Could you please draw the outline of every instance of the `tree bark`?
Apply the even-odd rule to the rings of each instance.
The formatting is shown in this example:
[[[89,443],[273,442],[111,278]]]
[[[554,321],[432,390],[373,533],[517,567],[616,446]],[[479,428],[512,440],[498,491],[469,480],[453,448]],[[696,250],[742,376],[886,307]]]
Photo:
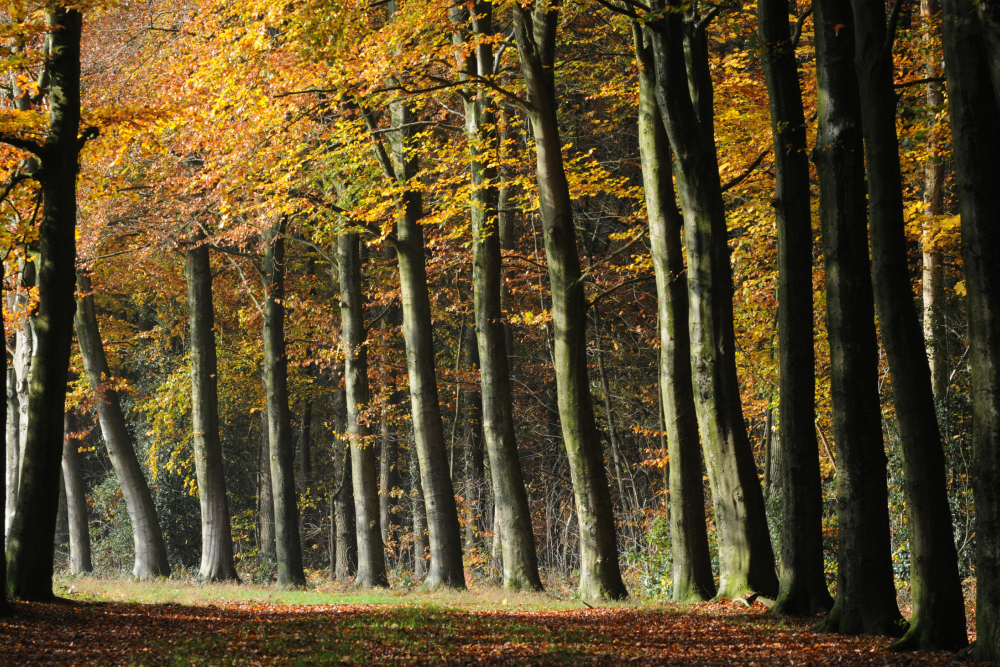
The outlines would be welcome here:
[[[498,208],[497,172],[494,161],[498,145],[494,104],[483,87],[469,90],[465,102],[466,129],[468,137],[472,186],[470,218],[473,247],[473,277],[476,338],[480,376],[482,430],[484,436],[499,519],[500,538],[503,555],[503,587],[508,590],[544,590],[538,572],[537,554],[528,501],[515,437],[508,353],[502,306],[502,263]],[[493,54],[490,38],[493,33],[491,2],[476,2],[472,9],[471,28],[478,38],[475,50],[463,61],[461,76],[477,75],[484,78],[492,76]],[[455,17],[461,24],[469,19],[464,9]],[[474,473],[483,466],[477,466],[470,458],[470,472]]]
[[[53,490],[58,486],[63,445],[63,419],[74,314],[75,262],[76,184],[80,146],[80,45],[82,17],[79,11],[55,5],[47,9],[49,55],[45,61],[49,79],[49,124],[44,147],[38,148],[46,167],[40,176],[42,196],[42,218],[39,230],[40,263],[38,269],[39,303],[35,323],[36,345],[29,392],[28,431],[24,449],[16,512],[9,537],[7,560],[7,584],[10,595],[27,600],[52,600],[54,533],[58,499]]]
[[[141,580],[170,576],[170,568],[163,538],[150,490],[135,452],[135,447],[122,410],[118,392],[104,385],[112,378],[99,328],[91,284],[88,275],[78,272],[77,276],[78,296],[76,304],[76,332],[88,382],[93,390],[103,437],[113,466],[120,483],[132,526],[135,552],[133,575]]]
[[[273,564],[276,560],[276,554],[273,493],[270,466],[270,444],[268,411],[266,407],[261,413],[261,435],[258,465],[258,518],[259,522],[260,554],[263,559]]]
[[[379,463],[380,467],[379,486],[379,513],[382,539],[384,548],[395,554],[397,563],[399,546],[397,533],[399,524],[398,512],[398,502],[394,492],[400,484],[398,430],[387,414],[383,411],[380,427],[380,454]],[[388,405],[396,405],[402,398],[395,392]]]
[[[426,553],[428,549],[428,543],[426,515],[423,492],[421,486],[421,475],[418,456],[415,445],[411,438],[410,447],[410,463],[412,507],[411,514],[412,518],[414,565],[414,576],[419,580],[427,575],[427,566]]]
[[[340,471],[342,484],[335,501],[336,557],[335,579],[339,581],[346,581],[356,574],[358,548],[356,530],[352,462],[347,426],[348,415],[345,388],[338,388],[335,393],[333,403],[333,418],[335,435],[334,452],[334,469]]]
[[[341,339],[344,349],[348,437],[350,445],[358,553],[356,584],[365,587],[388,587],[384,549],[380,525],[376,452],[371,431],[362,413],[371,401],[369,384],[364,309],[362,298],[360,243],[358,233],[347,233],[339,235],[337,256],[340,278]]]
[[[87,509],[86,489],[81,470],[78,442],[72,435],[76,428],[76,420],[74,414],[69,411],[65,413],[64,426],[64,442],[62,462],[62,470],[66,493],[68,516],[70,555],[70,572],[75,575],[93,571]]]
[[[514,32],[531,109],[529,113],[535,137],[537,181],[552,299],[552,315],[555,332],[555,366],[560,422],[573,482],[580,537],[580,582],[577,594],[583,600],[624,599],[628,593],[621,576],[613,511],[605,464],[595,419],[587,366],[586,318],[587,305],[579,259],[568,183],[564,169],[558,126],[554,77],[555,51],[558,10],[551,7],[527,9],[514,5]]]
[[[294,455],[289,408],[287,359],[284,329],[285,277],[285,252],[284,237],[287,221],[283,215],[264,236],[263,274],[265,295],[263,332],[265,389],[267,403],[272,495],[274,506],[275,536],[277,563],[277,588],[290,588],[304,586],[306,582],[303,568],[299,521],[294,475]]]
[[[17,379],[15,369],[11,367],[6,369],[6,401],[5,405],[6,431],[5,502],[5,519],[4,523],[5,539],[10,530],[16,507],[21,448],[19,434],[19,407],[17,399]],[[2,546],[6,552],[6,543]]]
[[[677,180],[685,226],[690,315],[691,361],[696,409],[712,492],[719,535],[720,583],[718,597],[735,598],[751,590],[775,597],[778,588],[761,487],[744,421],[736,369],[732,281],[725,214],[709,106],[704,102],[712,85],[703,62],[685,62],[684,43],[697,43],[704,38],[684,38],[685,30],[706,30],[698,16],[686,18],[675,10],[649,28],[653,48],[659,108],[675,157],[674,173]],[[693,57],[708,58],[706,49],[689,49]],[[655,8],[668,9],[661,1]],[[691,89],[699,92],[692,100]]]
[[[691,374],[691,353],[688,326],[689,304],[681,238],[683,220],[676,203],[671,169],[672,155],[655,94],[655,74],[651,46],[646,42],[640,25],[633,23],[633,35],[639,74],[639,107],[638,122],[639,144],[653,263],[656,279],[661,352],[658,371],[669,466],[670,537],[672,552],[672,599],[676,602],[695,602],[712,598],[716,592],[707,535],[701,451]]]
[[[444,587],[462,589],[466,588],[462,556],[461,533],[452,483],[448,470],[448,460],[437,387],[431,309],[427,281],[423,230],[419,222],[423,215],[422,197],[419,189],[410,189],[402,194],[395,247],[398,257],[404,333],[414,434],[424,497],[429,541],[431,550],[430,570],[423,585],[426,591]],[[405,103],[393,103],[392,110],[393,127],[402,128],[392,134],[396,177],[403,184],[418,179],[417,154],[407,149],[415,116]]]
[[[900,636],[903,622],[896,600],[891,558],[888,498],[878,379],[878,347],[874,318],[874,303],[867,235],[867,211],[864,154],[858,82],[853,63],[855,38],[849,0],[815,0],[814,13],[819,98],[817,143],[813,156],[819,178],[821,223],[827,288],[827,328],[831,360],[831,388],[836,459],[839,532],[837,595],[834,606],[820,625],[820,630],[848,634],[867,633]]]
[[[1000,175],[996,157],[1000,148],[1000,78],[990,79],[989,40],[984,38],[998,27],[980,5],[984,21],[978,21],[976,5],[969,0],[943,0],[943,33],[950,114],[962,227],[962,251],[967,291],[966,305],[969,324],[973,411],[973,482],[976,512],[976,640],[973,652],[976,661],[1000,661],[1000,311],[1000,227],[997,223],[996,188]],[[989,2],[987,9],[997,10],[996,2]]]
[[[870,236],[875,298],[882,338],[890,368],[893,395],[903,451],[913,607],[909,629],[895,648],[918,648],[931,651],[957,649],[967,644],[964,607],[946,485],[944,455],[938,426],[926,350],[910,284],[903,212],[903,198],[896,124],[896,107],[892,53],[893,34],[887,28],[884,3],[879,0],[851,0],[856,28],[855,61],[860,91],[869,200]]]
[[[201,511],[202,535],[202,555],[199,576],[206,581],[237,580],[238,576],[235,570],[229,508],[224,474],[222,450],[219,432],[216,346],[214,328],[214,311],[209,247],[203,243],[204,237],[199,232],[187,252],[186,275],[188,298],[192,387],[192,424],[196,474]]]
[[[813,615],[827,611],[834,605],[825,582],[822,525],[822,496],[818,444],[815,427],[815,359],[813,341],[812,238],[811,203],[805,120],[794,44],[791,40],[788,0],[761,0],[758,6],[758,26],[769,104],[774,147],[776,189],[773,203],[777,220],[779,277],[778,298],[781,427],[779,432],[783,486],[781,572],[778,597],[773,609],[776,613]]]

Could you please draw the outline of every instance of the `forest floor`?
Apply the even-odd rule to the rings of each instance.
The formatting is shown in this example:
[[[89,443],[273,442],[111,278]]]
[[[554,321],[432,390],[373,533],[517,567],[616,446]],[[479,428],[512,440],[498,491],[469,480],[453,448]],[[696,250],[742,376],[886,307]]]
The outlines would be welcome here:
[[[636,602],[588,607],[582,603],[543,594],[508,594],[493,588],[460,593],[364,592],[335,589],[283,592],[257,585],[201,585],[173,580],[145,583],[87,577],[58,580],[59,603],[15,603],[13,616],[0,619],[0,663],[8,665],[122,665],[451,664],[455,665],[590,664],[708,665],[946,665],[951,654],[887,653],[887,639],[868,636],[845,637],[811,632],[817,618],[792,619],[777,617],[758,604],[748,608],[730,603],[687,605]]]

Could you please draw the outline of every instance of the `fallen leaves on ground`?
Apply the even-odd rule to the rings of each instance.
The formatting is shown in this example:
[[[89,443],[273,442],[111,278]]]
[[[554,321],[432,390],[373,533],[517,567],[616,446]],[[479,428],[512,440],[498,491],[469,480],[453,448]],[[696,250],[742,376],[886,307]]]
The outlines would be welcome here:
[[[541,611],[504,608],[469,611],[407,605],[341,605],[287,606],[267,604],[221,604],[210,606],[116,602],[76,602],[68,603],[16,603],[14,616],[0,619],[0,663],[24,665],[118,665],[228,664],[233,665],[337,664],[424,664],[489,665],[553,664],[761,665],[945,665],[951,654],[886,653],[886,639],[868,636],[845,637],[811,632],[817,619],[786,619],[769,614],[757,605],[749,609],[723,604],[705,604],[686,607],[664,606],[653,610],[626,606],[576,610]]]

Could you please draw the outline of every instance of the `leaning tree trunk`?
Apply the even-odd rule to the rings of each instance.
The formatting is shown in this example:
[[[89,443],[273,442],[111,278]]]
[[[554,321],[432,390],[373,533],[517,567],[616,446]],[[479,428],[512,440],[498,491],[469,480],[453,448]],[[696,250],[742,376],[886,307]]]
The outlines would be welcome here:
[[[926,349],[910,283],[903,211],[903,195],[896,125],[896,96],[894,88],[892,51],[893,29],[887,29],[884,3],[879,0],[851,0],[856,28],[855,61],[860,91],[864,137],[870,220],[870,240],[877,314],[892,380],[892,389],[904,458],[904,492],[907,510],[913,610],[909,628],[895,649],[951,650],[967,645],[965,612],[946,486],[944,454],[937,420]]]
[[[217,365],[211,271],[209,249],[204,243],[204,236],[199,232],[187,252],[186,266],[189,318],[192,385],[192,419],[194,456],[201,512],[202,536],[202,555],[199,576],[206,581],[237,580],[238,576],[235,569],[229,509],[224,474],[221,442],[219,433]]]
[[[401,198],[395,247],[398,259],[405,343],[414,434],[424,499],[431,555],[429,572],[423,586],[425,590],[447,587],[462,589],[466,587],[462,557],[461,533],[452,483],[448,470],[448,461],[436,377],[432,321],[424,252],[423,228],[418,221],[424,216],[420,189],[405,190]],[[392,133],[396,177],[404,185],[419,179],[417,157],[408,145],[413,134],[413,113],[405,103],[393,103],[392,113],[393,127],[403,128]]]
[[[77,272],[78,296],[76,306],[76,332],[87,378],[93,391],[102,432],[109,456],[121,487],[132,527],[135,552],[133,575],[141,580],[170,576],[170,568],[164,542],[152,496],[135,451],[135,447],[122,410],[118,392],[104,385],[112,378],[99,328],[90,279],[83,272]]]
[[[530,117],[535,136],[537,181],[551,290],[553,323],[555,330],[555,366],[560,422],[573,482],[580,537],[580,582],[577,594],[584,600],[623,599],[628,593],[621,576],[613,511],[605,464],[596,424],[588,377],[586,327],[587,304],[581,272],[568,183],[564,169],[557,119],[557,104],[553,74],[558,10],[551,8],[526,10],[514,5],[514,31],[531,108]]]
[[[705,26],[695,27],[678,12],[671,9],[663,20],[648,29],[653,48],[660,113],[675,154],[674,172],[678,185],[685,226],[690,315],[691,361],[696,406],[719,532],[720,597],[734,598],[752,590],[775,597],[778,586],[764,506],[763,495],[744,421],[735,362],[733,291],[725,215],[710,111],[704,101],[712,88],[704,67],[697,64],[708,55],[706,49],[691,49],[692,56],[700,59],[689,66],[695,77],[689,82],[683,42],[701,43],[705,37],[684,40],[685,29],[703,31]],[[665,5],[657,4],[659,10],[669,10]],[[691,89],[699,94],[692,100]]]
[[[973,422],[973,486],[975,495],[977,580],[976,621],[977,638],[973,652],[976,661],[1000,661],[1000,226],[997,222],[997,184],[1000,180],[1000,166],[997,162],[1000,145],[1000,79],[990,80],[988,46],[983,33],[998,26],[979,23],[975,4],[969,0],[944,0],[943,33],[951,124],[962,225],[962,253],[966,280],[972,378]],[[996,3],[991,1],[989,9],[998,10]]]
[[[340,278],[341,337],[345,358],[344,375],[345,379],[348,437],[351,459],[358,555],[356,584],[365,587],[388,587],[383,543],[380,525],[376,452],[372,435],[366,420],[361,414],[371,402],[369,382],[365,324],[362,297],[360,244],[358,233],[348,233],[339,235],[337,256]]]
[[[302,551],[294,475],[294,455],[289,408],[287,356],[284,329],[285,277],[285,250],[284,237],[287,220],[283,215],[272,229],[264,234],[263,274],[265,295],[263,336],[265,385],[268,419],[270,465],[274,510],[277,569],[277,587],[284,588],[304,586],[306,582],[302,561]]]
[[[273,492],[270,467],[270,447],[268,411],[266,407],[261,411],[261,433],[260,448],[258,460],[258,505],[259,543],[260,557],[270,563],[274,563],[276,559]]]
[[[79,444],[73,434],[76,428],[76,419],[73,412],[67,411],[64,420],[64,443],[62,461],[62,470],[66,493],[68,519],[70,554],[70,572],[76,575],[93,571],[87,510],[86,489],[80,465]]]
[[[821,223],[826,275],[827,303],[827,328],[831,360],[831,388],[836,459],[839,530],[837,594],[834,606],[819,627],[825,631],[852,634],[867,633],[900,636],[903,621],[898,608],[892,570],[886,472],[887,460],[883,445],[878,370],[878,355],[867,231],[867,206],[859,89],[853,64],[854,38],[849,0],[816,0],[814,10],[819,98],[817,143],[813,156],[819,178]]]
[[[815,362],[813,334],[812,243],[811,198],[805,122],[795,49],[791,39],[788,0],[759,0],[758,21],[762,57],[767,85],[774,147],[776,189],[773,204],[777,218],[779,279],[778,294],[778,317],[780,364],[780,439],[782,487],[782,545],[779,593],[773,609],[776,613],[813,615],[830,610],[833,603],[825,582],[822,524],[822,491],[815,421]]]
[[[503,587],[509,590],[542,590],[529,505],[519,458],[514,428],[510,374],[502,308],[502,265],[499,224],[497,215],[498,193],[496,186],[497,170],[493,163],[497,142],[494,108],[485,88],[480,87],[476,93],[465,97],[465,114],[471,163],[470,167],[472,186],[470,218],[473,247],[473,269],[474,303],[481,383],[482,423],[499,521],[500,537],[503,559]],[[463,77],[492,75],[493,59],[490,37],[492,33],[492,2],[477,2],[472,9],[472,29],[479,39],[474,52],[463,62]]]
[[[31,146],[46,162],[41,183],[43,215],[39,229],[40,263],[38,269],[39,300],[35,325],[36,344],[29,392],[28,429],[24,450],[16,512],[8,543],[7,582],[10,595],[27,600],[52,600],[54,536],[58,498],[54,490],[58,485],[63,446],[63,421],[74,312],[75,264],[76,183],[80,148],[80,45],[82,17],[79,11],[54,4],[47,11],[50,52],[45,62],[49,78],[49,124],[44,147]]]
[[[712,570],[706,526],[705,501],[700,443],[691,376],[691,357],[688,323],[689,304],[681,238],[683,220],[676,204],[671,169],[672,154],[655,95],[655,75],[651,49],[639,24],[633,23],[634,44],[639,72],[639,107],[638,122],[639,144],[652,256],[656,279],[661,352],[658,370],[669,461],[670,538],[672,553],[672,599],[676,602],[694,602],[712,598],[716,591]]]

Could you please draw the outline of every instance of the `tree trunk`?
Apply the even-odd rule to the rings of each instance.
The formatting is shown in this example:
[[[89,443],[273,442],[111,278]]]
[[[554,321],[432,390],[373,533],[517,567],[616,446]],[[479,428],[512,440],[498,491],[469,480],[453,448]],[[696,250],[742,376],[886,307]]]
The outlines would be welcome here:
[[[9,534],[16,507],[21,451],[19,433],[19,407],[17,399],[17,379],[15,369],[11,367],[6,369],[6,440],[5,493],[5,519],[4,524],[5,536]],[[3,544],[4,552],[7,544]]]
[[[430,570],[424,584],[425,590],[447,587],[462,589],[466,587],[462,560],[461,533],[449,468],[437,387],[431,310],[426,273],[423,228],[418,222],[423,216],[422,197],[419,189],[409,189],[402,195],[395,247],[398,257],[404,333],[414,434],[423,490],[431,555]],[[410,127],[394,132],[392,140],[396,174],[399,181],[405,184],[418,179],[417,155],[406,146],[412,136],[413,113],[405,103],[394,103],[392,107],[393,127]]]
[[[712,86],[701,64],[684,62],[684,42],[697,43],[704,38],[684,39],[684,30],[705,30],[690,24],[699,17],[688,20],[671,10],[663,20],[649,30],[653,47],[659,109],[675,155],[674,172],[678,185],[685,226],[690,315],[691,361],[696,408],[719,531],[720,597],[732,599],[752,590],[775,597],[778,585],[764,507],[763,495],[744,421],[736,369],[732,281],[725,214],[711,122],[711,112],[703,102]],[[691,49],[692,57],[707,58],[707,49]],[[687,69],[702,76],[688,79]],[[693,101],[691,88],[700,91]]]
[[[70,551],[70,572],[75,575],[93,571],[87,509],[86,490],[80,465],[79,442],[72,436],[77,427],[74,412],[67,411],[65,415],[64,424],[64,442],[62,462],[62,472],[66,490]]]
[[[30,299],[29,290],[36,284],[36,264],[26,258],[21,264],[19,275],[19,290],[15,298],[17,305],[25,310],[25,314],[19,320],[15,334],[15,349],[13,357],[13,368],[16,380],[15,394],[17,403],[17,439],[20,453],[18,459],[19,467],[18,474],[24,461],[24,449],[26,444],[29,420],[28,420],[30,376],[32,359],[35,353],[34,316],[30,313],[29,304]]]
[[[903,213],[903,198],[896,124],[896,97],[893,85],[892,34],[887,29],[884,3],[879,0],[851,0],[856,28],[855,61],[860,91],[869,200],[870,240],[877,314],[892,380],[892,390],[903,450],[913,606],[910,626],[896,649],[952,650],[967,645],[964,607],[946,485],[944,455],[937,420],[926,350],[910,283]]]
[[[580,266],[568,183],[564,169],[557,119],[557,104],[553,74],[558,10],[552,8],[527,10],[514,5],[514,31],[531,108],[530,117],[535,136],[537,180],[552,298],[552,315],[555,331],[555,364],[560,422],[573,482],[580,536],[580,581],[578,594],[583,600],[624,599],[628,594],[621,577],[613,510],[604,459],[595,420],[587,366],[586,318],[587,304]]]
[[[418,456],[415,445],[411,438],[410,447],[410,465],[411,483],[413,544],[414,562],[414,577],[420,579],[426,576],[427,572],[426,554],[428,547],[428,541],[424,497],[421,485],[421,475]]]
[[[170,576],[170,568],[163,538],[151,493],[135,451],[135,447],[122,410],[118,392],[105,386],[111,377],[97,318],[91,284],[88,275],[77,273],[78,296],[76,307],[76,332],[88,382],[93,390],[102,433],[112,465],[119,480],[132,526],[135,552],[133,575],[141,580]]]
[[[260,550],[261,557],[269,563],[275,563],[276,555],[273,494],[270,466],[270,444],[268,411],[266,407],[261,413],[261,435],[258,465],[258,506]]]
[[[206,581],[238,580],[234,564],[229,508],[224,475],[222,450],[219,432],[216,346],[214,328],[214,311],[209,247],[203,244],[190,247],[187,252],[186,275],[188,298],[192,387],[192,424],[196,474],[201,511],[202,535],[202,556],[199,577]],[[198,233],[193,241],[194,245],[203,242],[204,236]]]
[[[80,44],[82,17],[79,11],[56,5],[47,10],[48,38],[51,53],[46,59],[46,70],[49,75],[49,125],[44,147],[37,150],[44,156],[45,168],[41,181],[42,201],[42,218],[39,230],[40,262],[38,269],[39,302],[35,324],[36,343],[29,394],[28,430],[24,449],[16,512],[9,537],[7,569],[9,594],[27,600],[52,600],[52,574],[57,495],[54,491],[58,483],[63,445],[63,420],[74,312],[75,264],[76,183],[80,145]]]
[[[815,359],[813,343],[812,235],[809,167],[806,146],[806,129],[795,48],[791,40],[788,0],[761,0],[758,6],[758,24],[762,58],[767,85],[774,147],[776,189],[773,204],[777,220],[779,277],[778,298],[781,427],[779,432],[783,486],[781,574],[778,597],[773,609],[776,613],[813,615],[830,610],[833,603],[825,582],[822,523],[822,495],[818,445],[815,426]]]
[[[501,546],[504,558],[503,585],[506,590],[542,590],[530,512],[514,431],[509,361],[502,306],[502,261],[498,209],[497,170],[493,164],[497,143],[494,106],[485,89],[478,88],[475,97],[465,97],[465,116],[470,150],[472,190],[470,215],[473,244],[473,275],[476,336],[480,376],[482,430],[485,440],[499,522]],[[477,2],[472,9],[472,29],[479,38],[475,52],[465,61],[462,76],[474,74],[484,77],[492,76],[493,56],[490,38],[493,34],[491,2]],[[470,452],[470,473],[481,470],[482,453]],[[478,454],[479,464],[472,460]]]
[[[672,599],[676,602],[694,602],[712,598],[716,591],[712,570],[706,526],[705,501],[700,443],[691,376],[691,355],[688,322],[689,304],[681,238],[683,220],[676,204],[671,169],[671,153],[655,94],[655,75],[651,51],[638,24],[633,24],[634,45],[639,72],[639,100],[638,133],[652,256],[656,279],[661,352],[658,371],[669,466],[670,537],[672,552]]]
[[[287,220],[283,215],[264,236],[263,274],[265,291],[263,341],[264,349],[264,370],[268,420],[271,478],[274,509],[278,588],[291,588],[305,585],[294,474],[294,456],[289,409],[287,356],[285,345],[284,321],[285,283],[285,254],[284,237]]]
[[[831,360],[831,388],[836,459],[839,533],[837,593],[834,606],[819,627],[825,631],[849,634],[869,633],[900,636],[903,621],[897,605],[891,558],[886,465],[878,388],[878,355],[867,231],[865,171],[857,75],[853,67],[854,35],[849,0],[816,0],[814,12],[819,98],[818,141],[813,156],[819,179],[821,224],[826,274],[827,304],[827,328]]]
[[[340,490],[335,500],[336,534],[336,563],[335,578],[339,581],[346,581],[356,573],[357,559],[357,543],[352,465],[347,427],[348,418],[345,388],[336,389],[333,402],[333,418],[335,435],[334,452],[334,469],[339,470],[342,480]]]
[[[382,541],[385,549],[396,554],[396,563],[399,557],[399,545],[397,537],[399,522],[397,511],[398,503],[394,492],[400,484],[398,430],[392,422],[388,414],[384,411],[381,418],[380,430],[381,442],[379,463],[380,467],[379,486],[379,511]],[[396,391],[386,407],[386,412],[391,405],[396,405],[402,399]]]
[[[1000,311],[1000,227],[997,223],[996,187],[1000,174],[996,157],[1000,149],[1000,78],[994,78],[990,87],[988,44],[983,35],[998,26],[988,18],[998,9],[995,2],[985,3],[985,22],[976,21],[976,5],[968,0],[944,0],[943,32],[952,135],[957,171],[957,186],[962,224],[962,253],[966,280],[972,378],[973,420],[973,483],[976,512],[976,622],[977,638],[973,652],[976,661],[1000,661]]]
[[[311,432],[312,412],[312,401],[308,399],[303,402],[303,409],[298,431],[298,463],[300,474],[300,482],[303,492],[311,487],[312,480]]]
[[[339,235],[337,256],[340,278],[341,337],[345,356],[345,378],[348,438],[350,444],[358,552],[358,561],[356,584],[367,587],[388,587],[383,543],[380,525],[376,452],[371,431],[361,413],[371,402],[369,383],[366,338],[362,294],[360,244],[357,232]]]

